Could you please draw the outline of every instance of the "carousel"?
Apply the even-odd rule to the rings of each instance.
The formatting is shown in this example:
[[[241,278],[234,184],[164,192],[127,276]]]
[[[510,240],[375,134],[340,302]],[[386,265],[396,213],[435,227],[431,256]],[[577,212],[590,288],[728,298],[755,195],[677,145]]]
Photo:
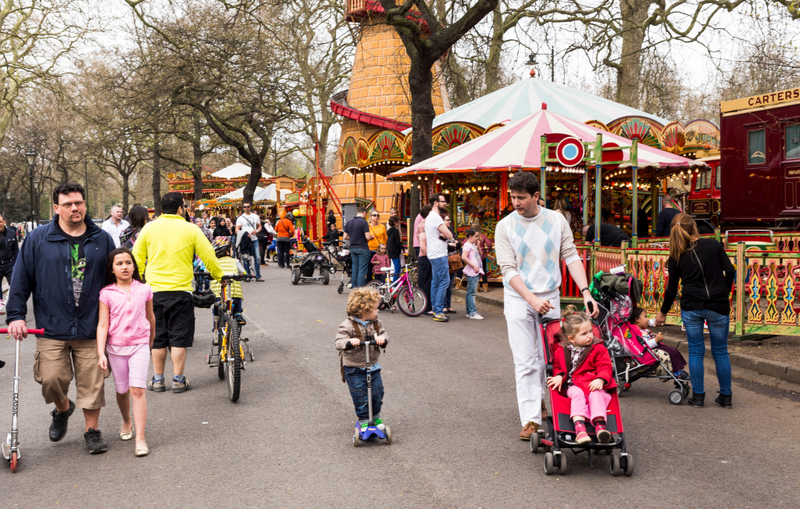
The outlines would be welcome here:
[[[517,171],[537,171],[541,184],[542,196],[546,198],[546,207],[563,209],[578,237],[581,225],[594,222],[598,243],[603,208],[611,208],[619,213],[621,223],[629,222],[632,239],[637,242],[639,214],[630,212],[640,210],[645,195],[655,204],[661,179],[679,172],[693,172],[705,167],[704,163],[645,145],[636,138],[632,140],[566,117],[549,110],[545,103],[538,112],[493,130],[476,139],[417,164],[390,174],[387,178],[416,182],[420,185],[424,200],[433,192],[449,195],[451,210],[460,230],[466,229],[476,220],[481,220],[483,233],[492,238],[498,221],[513,211],[508,199],[507,181],[510,175]],[[501,277],[493,253],[488,260],[489,276],[498,281]],[[647,221],[655,221],[657,215],[651,214]]]

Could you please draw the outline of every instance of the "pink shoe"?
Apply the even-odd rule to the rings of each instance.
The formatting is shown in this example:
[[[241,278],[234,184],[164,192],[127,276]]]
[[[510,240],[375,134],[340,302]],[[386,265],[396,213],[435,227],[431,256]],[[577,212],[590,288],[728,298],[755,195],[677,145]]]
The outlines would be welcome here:
[[[611,434],[606,428],[605,422],[599,421],[594,424],[598,442],[603,443],[609,443],[611,440]]]
[[[581,444],[591,442],[591,437],[588,435],[584,421],[575,421],[574,425],[576,433],[576,443]]]

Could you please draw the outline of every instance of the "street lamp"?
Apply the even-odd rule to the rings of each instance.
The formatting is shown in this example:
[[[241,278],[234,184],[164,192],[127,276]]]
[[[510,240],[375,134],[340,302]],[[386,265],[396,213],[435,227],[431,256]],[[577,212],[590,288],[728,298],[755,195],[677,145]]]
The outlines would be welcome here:
[[[31,147],[25,155],[29,169],[30,183],[31,212],[31,225],[33,228],[35,223],[34,210],[34,167],[37,155],[34,149]]]

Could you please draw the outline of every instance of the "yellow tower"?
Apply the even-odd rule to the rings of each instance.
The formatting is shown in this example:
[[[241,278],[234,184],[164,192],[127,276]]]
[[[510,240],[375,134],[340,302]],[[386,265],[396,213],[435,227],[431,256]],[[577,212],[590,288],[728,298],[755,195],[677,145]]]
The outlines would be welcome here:
[[[403,44],[395,29],[385,23],[384,11],[378,0],[346,0],[348,21],[358,24],[358,38],[349,89],[332,96],[331,109],[342,118],[341,133],[332,185],[341,201],[351,202],[358,198],[374,201],[378,212],[388,212],[390,207],[398,205],[396,198],[403,190],[404,183],[385,181],[381,176],[407,163],[408,158],[402,157],[406,150],[411,151],[402,132],[410,128],[411,117],[408,78],[410,61]],[[449,109],[446,93],[440,81],[435,77],[432,99],[437,116]]]

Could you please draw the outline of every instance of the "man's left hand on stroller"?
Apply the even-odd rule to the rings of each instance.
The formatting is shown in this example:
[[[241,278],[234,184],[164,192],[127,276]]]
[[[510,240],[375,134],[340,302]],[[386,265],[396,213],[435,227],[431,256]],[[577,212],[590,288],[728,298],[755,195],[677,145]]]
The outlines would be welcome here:
[[[599,306],[597,303],[588,292],[583,292],[584,303],[589,315],[593,318],[597,317],[599,313]]]

